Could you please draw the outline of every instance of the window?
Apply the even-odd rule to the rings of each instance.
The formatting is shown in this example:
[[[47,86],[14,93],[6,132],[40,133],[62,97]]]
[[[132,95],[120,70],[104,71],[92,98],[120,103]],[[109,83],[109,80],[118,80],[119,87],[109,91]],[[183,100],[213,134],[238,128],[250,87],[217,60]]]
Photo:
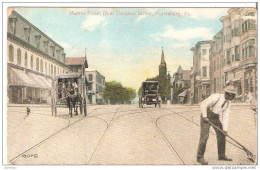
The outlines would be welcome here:
[[[16,34],[16,23],[18,19],[16,17],[14,18],[10,17],[9,20],[10,26],[9,24],[11,33]]]
[[[19,49],[17,49],[17,64],[20,65],[21,65],[21,50]]]
[[[13,62],[14,58],[14,49],[12,45],[9,45],[9,61],[12,62]]]
[[[249,57],[254,57],[255,55],[255,51],[254,47],[255,39],[251,39],[248,41],[248,45]]]
[[[56,76],[56,66],[54,66],[54,76]]]
[[[27,52],[25,52],[25,55],[24,66],[27,67]]]
[[[35,38],[35,40],[37,48],[40,48],[40,43],[41,35],[36,35]]]
[[[88,86],[88,90],[92,90],[93,84],[91,82]]]
[[[207,54],[207,49],[202,49],[202,54],[205,55]]]
[[[242,44],[242,56],[243,60],[245,60],[250,57],[254,57],[255,55],[255,46],[254,48],[255,39],[251,39]]]
[[[36,71],[39,71],[39,58],[36,58]]]
[[[205,66],[201,69],[203,69],[203,77],[207,77],[207,66]]]
[[[47,74],[47,62],[45,62],[45,74]]]
[[[31,56],[31,69],[33,69],[33,64],[34,62],[33,61],[34,59],[32,54]]]
[[[240,46],[238,45],[236,46],[235,47],[234,51],[235,53],[235,61],[240,61]]]
[[[48,45],[49,41],[43,41],[44,45],[45,53],[48,53]]]
[[[92,81],[93,79],[93,75],[91,74],[89,74],[89,81]]]
[[[43,72],[43,61],[41,59],[40,64],[40,70],[42,74]]]
[[[53,76],[53,65],[51,65],[51,76]]]
[[[247,32],[249,30],[255,30],[256,28],[255,20],[253,19],[246,19],[248,20],[244,20],[244,22],[242,24],[242,32]],[[249,13],[245,16],[255,16],[255,13],[253,12]]]
[[[55,46],[53,45],[50,46],[51,50],[52,56],[55,57]]]
[[[30,42],[30,37],[31,27],[27,27],[29,28],[24,28],[24,30],[25,38],[27,42]]]
[[[231,50],[226,50],[226,56],[228,66],[230,64],[231,64],[230,51]]]
[[[239,20],[235,20],[234,23],[234,27],[232,31],[232,36],[236,36],[240,34],[240,30],[239,27],[240,29],[239,24],[240,24]]]
[[[231,40],[231,27],[227,27],[225,33],[225,42],[230,42]]]

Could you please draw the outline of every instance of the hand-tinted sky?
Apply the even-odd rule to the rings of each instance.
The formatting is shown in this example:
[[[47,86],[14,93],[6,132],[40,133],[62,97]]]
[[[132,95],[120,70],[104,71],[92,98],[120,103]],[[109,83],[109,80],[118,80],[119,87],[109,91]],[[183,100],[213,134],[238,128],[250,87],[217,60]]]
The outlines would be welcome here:
[[[197,41],[206,40],[210,40],[216,33],[222,29],[222,24],[219,19],[227,13],[227,9],[221,8],[129,8],[68,8],[16,8],[15,10],[37,27],[61,45],[65,50],[66,56],[71,57],[77,57],[84,56],[84,49],[87,48],[87,55],[89,67],[97,70],[105,76],[107,81],[113,80],[120,81],[123,85],[138,89],[142,82],[148,77],[153,77],[158,75],[158,67],[160,60],[162,45],[164,48],[164,52],[168,70],[172,76],[180,64],[183,69],[190,69],[192,65],[192,53],[189,49],[195,45]]]

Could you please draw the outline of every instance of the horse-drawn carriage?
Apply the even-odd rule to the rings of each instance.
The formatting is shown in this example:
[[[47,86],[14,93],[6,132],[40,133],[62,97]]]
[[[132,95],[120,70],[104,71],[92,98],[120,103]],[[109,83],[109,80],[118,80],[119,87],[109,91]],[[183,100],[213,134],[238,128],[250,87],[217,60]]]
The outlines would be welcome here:
[[[142,84],[142,95],[139,99],[139,107],[143,107],[144,104],[150,105],[154,104],[156,108],[157,104],[160,108],[161,106],[161,98],[159,94],[158,95],[159,86],[159,82],[157,81],[144,81]]]
[[[78,107],[81,115],[84,111],[84,116],[88,115],[87,114],[86,102],[87,98],[86,94],[87,80],[85,76],[79,73],[72,72],[74,73],[69,73],[63,74],[56,76],[54,80],[53,79],[52,98],[52,113],[55,112],[55,117],[57,114],[57,107],[64,105],[68,107],[69,109],[69,114],[72,118],[72,109],[74,109],[74,112],[77,117],[78,113]]]

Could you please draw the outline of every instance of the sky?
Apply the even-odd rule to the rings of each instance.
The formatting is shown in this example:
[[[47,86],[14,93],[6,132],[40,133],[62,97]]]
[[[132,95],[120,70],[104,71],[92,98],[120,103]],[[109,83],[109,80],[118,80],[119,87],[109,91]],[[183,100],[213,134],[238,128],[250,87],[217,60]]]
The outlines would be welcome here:
[[[167,68],[171,75],[176,72],[179,65],[184,69],[190,69],[192,66],[192,53],[190,50],[198,41],[207,40],[211,40],[214,35],[222,29],[221,17],[227,14],[227,8],[16,8],[15,10],[30,22],[63,47],[67,57],[83,57],[87,48],[87,56],[89,68],[97,70],[106,77],[106,81],[119,81],[125,86],[134,88],[138,90],[142,82],[149,78],[154,77],[159,74],[159,66],[161,59],[162,47],[163,47]]]

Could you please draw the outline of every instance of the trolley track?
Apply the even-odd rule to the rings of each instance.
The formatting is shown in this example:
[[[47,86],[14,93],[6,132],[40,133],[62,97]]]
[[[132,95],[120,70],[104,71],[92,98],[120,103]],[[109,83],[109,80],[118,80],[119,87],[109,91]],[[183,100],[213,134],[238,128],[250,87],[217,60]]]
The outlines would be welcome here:
[[[156,128],[159,133],[163,138],[166,143],[170,149],[177,158],[180,163],[184,165],[185,165],[185,162],[184,161],[180,156],[177,151],[170,142],[166,136],[162,131],[156,122],[158,121],[156,120],[155,122],[153,119],[149,114],[147,110],[145,109],[144,109],[146,113],[150,118],[151,120],[154,124]]]
[[[115,117],[119,111],[121,107],[119,107],[114,114],[112,119],[107,126],[107,127],[104,132],[99,141],[93,153],[92,153],[90,158],[87,162],[87,164],[91,164],[90,163],[93,157],[97,151],[98,148],[100,147],[101,143],[102,142],[104,137],[107,132],[107,131],[111,126],[115,119]]]
[[[163,109],[168,111],[172,113],[169,114],[160,116],[160,117],[156,119],[156,122],[158,122],[158,120],[164,117],[172,115],[177,115],[191,123],[195,124],[196,126],[201,127],[201,126],[194,121],[194,117],[199,116],[200,116],[200,114],[196,114],[192,116],[191,120],[181,115],[181,114],[185,114],[183,113],[179,113],[171,110],[167,108],[163,108]],[[228,143],[242,150],[244,149],[239,146],[228,140],[226,140]],[[214,132],[210,131],[210,133],[216,135]]]
[[[58,134],[64,130],[65,130],[77,123],[85,119],[91,118],[94,117],[95,119],[95,116],[86,116],[88,117],[83,117],[77,120],[72,123],[68,122],[70,123],[66,126],[53,133],[46,138],[37,143],[31,147],[27,149],[13,158],[8,161],[12,164],[14,164],[13,161],[20,157],[22,155],[38,147],[43,143],[49,140],[53,137]],[[94,110],[89,113],[90,114],[97,111],[98,110],[102,108],[95,108]],[[108,123],[104,120],[100,118],[97,118],[103,120],[106,124]],[[109,114],[108,112],[107,114]]]

